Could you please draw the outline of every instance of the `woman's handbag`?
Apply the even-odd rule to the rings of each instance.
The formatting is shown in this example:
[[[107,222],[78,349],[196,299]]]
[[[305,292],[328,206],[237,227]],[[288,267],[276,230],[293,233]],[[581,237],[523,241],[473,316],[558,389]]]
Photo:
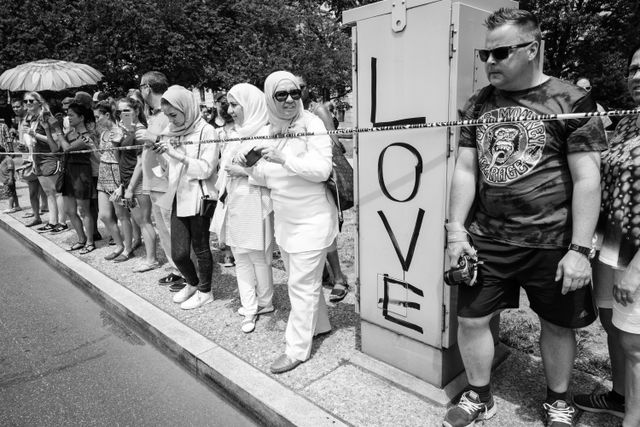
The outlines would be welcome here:
[[[212,218],[214,214],[217,202],[216,200],[210,197],[210,195],[204,193],[203,189],[202,180],[198,180],[201,191],[201,195],[199,215],[205,217]],[[198,142],[198,149],[197,158],[199,159],[200,150],[201,146],[201,142]],[[203,128],[200,133],[199,141],[202,141]]]
[[[339,145],[332,142],[332,148],[333,168],[330,176],[327,182],[327,186],[333,197],[339,211],[344,211],[349,209],[354,206],[353,181],[353,168],[344,155]]]

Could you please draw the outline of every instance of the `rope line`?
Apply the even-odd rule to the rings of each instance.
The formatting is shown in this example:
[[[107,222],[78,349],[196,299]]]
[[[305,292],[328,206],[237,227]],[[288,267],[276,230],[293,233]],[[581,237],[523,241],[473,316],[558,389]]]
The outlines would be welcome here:
[[[319,132],[304,132],[254,136],[250,137],[240,137],[192,141],[170,142],[174,147],[181,145],[205,144],[277,139],[286,138],[296,138],[313,136],[336,135],[352,135],[362,133],[382,132],[404,130],[463,127],[502,123],[507,124],[542,121],[554,121],[569,120],[599,117],[626,116],[640,114],[640,109],[614,110],[599,112],[564,113],[556,114],[547,114],[518,118],[502,118],[494,117],[482,119],[472,119],[464,120],[431,122],[416,124],[390,125],[375,127],[338,129]],[[145,148],[144,144],[121,147],[99,148],[91,149],[70,151],[74,153],[86,153],[112,151],[138,150]],[[60,155],[64,152],[44,153],[35,153],[31,155]],[[30,153],[18,152],[8,152],[7,155],[22,155]]]

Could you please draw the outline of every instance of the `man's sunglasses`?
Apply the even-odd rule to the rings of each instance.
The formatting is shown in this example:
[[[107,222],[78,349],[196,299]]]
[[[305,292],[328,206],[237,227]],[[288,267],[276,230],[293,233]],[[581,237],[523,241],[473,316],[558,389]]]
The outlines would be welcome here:
[[[524,43],[508,46],[503,46],[492,49],[479,49],[478,52],[479,57],[482,62],[487,62],[490,55],[497,61],[501,61],[507,58],[510,54],[512,50],[528,46],[535,41],[532,41]]]
[[[301,98],[301,94],[302,94],[300,89],[293,89],[295,90],[287,91],[278,91],[274,93],[274,99],[278,101],[279,102],[285,102],[290,95],[293,100],[298,100]]]

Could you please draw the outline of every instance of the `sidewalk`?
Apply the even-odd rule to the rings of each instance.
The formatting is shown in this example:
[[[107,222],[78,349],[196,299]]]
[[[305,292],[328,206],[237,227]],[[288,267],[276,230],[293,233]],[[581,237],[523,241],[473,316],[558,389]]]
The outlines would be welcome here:
[[[276,312],[261,316],[253,333],[245,334],[240,331],[241,318],[236,312],[240,304],[233,268],[215,267],[213,281],[214,302],[196,310],[184,311],[170,301],[172,295],[166,287],[158,286],[156,281],[167,273],[163,268],[144,273],[131,272],[145,249],[136,250],[138,257],[125,263],[115,264],[102,258],[111,251],[104,240],[97,243],[98,250],[86,255],[75,255],[64,250],[76,241],[74,231],[41,235],[23,225],[23,211],[10,215],[0,214],[0,225],[31,247],[36,254],[64,272],[101,302],[136,326],[140,333],[174,357],[189,370],[214,386],[258,417],[264,425],[336,426],[343,425],[372,426],[440,426],[446,409],[432,400],[433,390],[430,385],[359,352],[359,317],[354,312],[353,292],[341,303],[328,306],[334,332],[314,341],[311,358],[294,370],[280,375],[269,374],[269,364],[284,350],[284,332],[289,310],[285,273],[279,268],[274,269]],[[493,385],[499,412],[485,426],[543,426],[543,413],[540,400],[545,392],[540,360],[512,349],[509,356],[495,371]],[[575,372],[573,390],[591,390],[608,385],[585,373]],[[620,423],[613,417],[583,413],[577,426],[615,426]],[[18,183],[21,207],[29,206],[25,183]],[[339,241],[339,245],[351,244],[348,228]],[[352,265],[344,265],[350,281],[354,281]],[[214,253],[214,261],[222,255]]]

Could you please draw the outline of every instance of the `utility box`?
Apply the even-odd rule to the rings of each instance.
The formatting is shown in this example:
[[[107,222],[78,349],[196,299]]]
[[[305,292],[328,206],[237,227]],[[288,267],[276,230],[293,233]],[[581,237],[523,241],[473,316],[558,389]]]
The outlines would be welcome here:
[[[444,284],[443,273],[447,264],[445,222],[448,211],[448,196],[454,167],[458,128],[439,127],[418,129],[359,133],[355,136],[355,179],[357,218],[356,272],[360,285],[361,339],[363,352],[416,376],[442,389],[464,370],[456,343],[456,322],[455,291]],[[387,0],[344,12],[343,23],[352,26],[353,61],[353,84],[356,126],[362,128],[458,120],[458,112],[472,93],[488,83],[476,50],[484,47],[486,16],[501,7],[518,8],[518,2],[506,0],[455,1],[451,0]]]

